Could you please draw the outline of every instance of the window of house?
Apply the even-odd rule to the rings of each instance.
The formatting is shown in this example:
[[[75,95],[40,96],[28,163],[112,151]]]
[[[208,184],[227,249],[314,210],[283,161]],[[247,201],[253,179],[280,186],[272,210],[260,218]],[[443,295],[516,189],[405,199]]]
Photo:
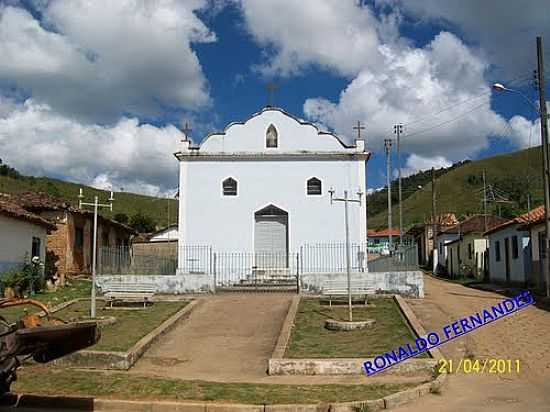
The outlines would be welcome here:
[[[439,252],[441,256],[443,253],[443,243],[439,243]]]
[[[500,242],[501,241],[496,241],[495,244],[495,259],[496,261],[500,261],[501,259]]]
[[[223,181],[222,185],[223,189],[223,195],[226,196],[236,196],[237,194],[237,181],[232,178],[228,178]]]
[[[75,249],[79,249],[79,250],[83,249],[84,243],[84,231],[82,227],[75,227],[74,246]]]
[[[512,239],[512,255],[513,259],[517,259],[519,255],[519,251],[518,236],[513,236]]]
[[[278,133],[276,129],[273,125],[270,125],[267,130],[266,135],[266,147],[269,148],[277,148],[278,146]]]
[[[471,243],[469,243],[468,246],[468,259],[471,260],[473,259],[473,248]]]
[[[374,240],[374,244],[380,244],[380,239],[376,238]]]
[[[41,257],[41,246],[41,242],[40,238],[36,237],[33,237],[32,240],[31,258],[32,258],[36,256]]]
[[[322,184],[320,180],[314,177],[307,180],[307,194],[310,195],[321,195],[322,193]]]

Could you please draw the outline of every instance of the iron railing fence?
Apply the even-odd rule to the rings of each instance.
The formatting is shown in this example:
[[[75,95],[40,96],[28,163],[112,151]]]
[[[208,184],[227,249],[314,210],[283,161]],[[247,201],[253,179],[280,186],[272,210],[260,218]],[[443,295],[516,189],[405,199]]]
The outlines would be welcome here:
[[[245,286],[252,286],[259,283],[264,284],[285,285],[295,284],[298,274],[298,267],[299,255],[296,253],[275,253],[265,252],[261,253],[243,252],[216,252],[214,255],[213,275],[215,279],[215,283],[217,287]]]
[[[177,254],[173,252],[163,253],[154,253],[145,251],[141,249],[137,250],[130,247],[105,247],[99,249],[98,262],[98,273],[101,275],[175,275],[178,268],[187,273],[202,273],[207,274],[212,273],[212,246],[193,245],[191,246],[184,246],[177,249]],[[180,267],[178,267],[178,254],[180,259]]]
[[[368,262],[368,267],[370,272],[387,272],[418,270],[418,257],[416,245],[410,243],[409,245],[397,246],[391,255],[378,257]]]
[[[300,273],[338,273],[347,271],[346,250],[346,243],[317,243],[315,244],[306,244],[300,248]],[[362,272],[366,271],[367,259],[367,245],[364,243],[352,243],[350,246],[350,256],[351,270],[354,272]]]
[[[103,275],[152,275],[203,274],[215,276],[217,285],[228,285],[253,281],[282,281],[294,279],[301,273],[346,273],[346,243],[312,243],[301,246],[297,252],[287,253],[266,252],[262,253],[248,252],[220,252],[207,245],[184,245],[165,253],[144,251],[143,248],[135,249],[131,247],[116,247],[100,248],[98,256],[98,274]],[[371,271],[398,271],[413,270],[418,266],[416,246],[397,246],[392,255],[376,258],[367,262],[367,245],[363,243],[350,244],[351,272],[362,272]]]

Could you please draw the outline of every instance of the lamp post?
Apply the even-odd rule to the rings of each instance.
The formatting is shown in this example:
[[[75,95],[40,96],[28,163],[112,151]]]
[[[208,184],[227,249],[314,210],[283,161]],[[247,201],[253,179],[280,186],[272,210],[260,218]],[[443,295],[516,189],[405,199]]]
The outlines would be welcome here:
[[[99,199],[98,196],[94,196],[94,203],[83,202],[84,197],[82,188],[80,188],[79,195],[79,208],[82,208],[84,206],[92,206],[94,209],[93,236],[92,268],[92,277],[91,298],[91,302],[90,315],[92,319],[96,317],[96,275],[97,253],[97,227],[98,209],[102,207],[109,208],[112,212],[112,202],[114,201],[113,192],[110,192],[110,196],[108,200],[110,204],[105,204],[99,203]]]
[[[352,307],[351,280],[351,253],[350,249],[349,228],[349,222],[348,203],[358,203],[361,207],[361,201],[363,194],[359,188],[358,193],[357,191],[358,199],[350,199],[348,196],[348,191],[344,190],[344,198],[338,198],[334,197],[335,191],[331,186],[329,191],[330,195],[330,199],[331,205],[335,202],[344,202],[345,208],[345,226],[346,248],[346,267],[347,277],[348,299],[348,314],[349,322],[353,322]]]

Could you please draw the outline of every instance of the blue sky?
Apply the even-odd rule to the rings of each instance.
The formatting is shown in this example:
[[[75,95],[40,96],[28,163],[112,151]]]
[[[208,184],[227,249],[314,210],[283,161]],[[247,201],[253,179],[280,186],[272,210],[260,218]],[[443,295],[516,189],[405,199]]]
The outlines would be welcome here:
[[[367,145],[374,155],[369,163],[369,187],[376,188],[384,184],[382,140],[393,135],[393,123],[405,123],[402,161],[406,174],[468,158],[473,159],[536,145],[541,138],[535,114],[515,93],[492,94],[490,85],[497,80],[525,93],[533,102],[538,98],[530,82],[535,62],[535,35],[545,34],[550,45],[550,17],[537,12],[543,1],[469,1],[458,2],[381,0],[365,2],[333,0],[189,0],[93,2],[57,0],[13,1],[0,2],[0,74],[0,157],[25,173],[57,177],[94,185],[162,195],[177,187],[177,164],[171,155],[181,137],[181,122],[190,121],[195,141],[235,120],[244,120],[267,104],[266,83],[273,81],[279,86],[274,98],[275,105],[352,140],[357,119],[366,125]]]

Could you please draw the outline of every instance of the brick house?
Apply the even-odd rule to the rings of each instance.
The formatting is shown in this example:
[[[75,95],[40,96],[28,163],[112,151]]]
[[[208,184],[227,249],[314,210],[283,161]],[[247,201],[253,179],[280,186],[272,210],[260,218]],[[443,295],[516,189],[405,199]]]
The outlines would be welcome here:
[[[12,196],[13,200],[26,210],[42,217],[55,225],[58,229],[47,236],[47,254],[46,265],[51,274],[56,273],[62,285],[66,275],[87,274],[91,273],[93,245],[93,212],[88,210],[80,209],[73,207],[68,203],[62,200],[54,198],[44,193],[28,192]],[[128,226],[102,216],[98,214],[98,249],[105,247],[112,247],[129,246],[132,237],[137,233]]]

